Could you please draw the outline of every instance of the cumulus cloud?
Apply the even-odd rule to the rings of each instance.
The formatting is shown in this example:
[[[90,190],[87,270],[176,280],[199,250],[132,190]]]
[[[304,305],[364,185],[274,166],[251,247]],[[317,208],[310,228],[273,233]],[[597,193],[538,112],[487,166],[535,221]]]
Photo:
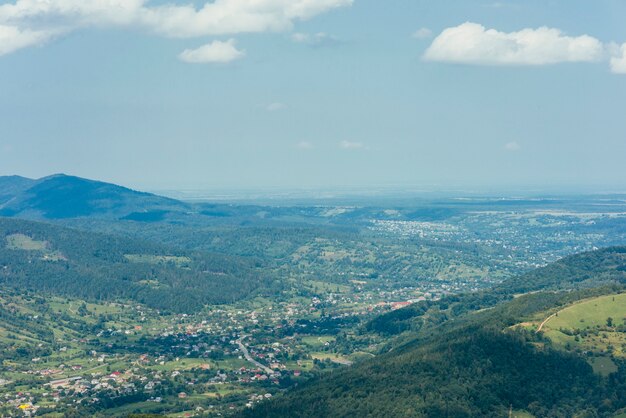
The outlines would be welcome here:
[[[626,74],[626,42],[620,46],[615,48],[615,51],[613,55],[610,60],[611,71],[616,74]]]
[[[47,35],[44,39],[50,39],[50,33],[61,31],[71,31],[89,27],[125,27],[142,28],[165,37],[178,38],[190,38],[206,36],[231,35],[246,33],[274,32],[291,30],[296,22],[308,19],[336,8],[350,6],[353,0],[222,0],[206,1],[201,7],[185,4],[169,3],[161,5],[150,5],[148,0],[17,0],[10,3],[0,5],[0,26],[5,28],[2,40],[12,46],[10,51],[43,42],[40,37]],[[14,28],[13,32],[6,30],[7,27]],[[30,40],[35,34],[39,36],[34,40]]]
[[[348,141],[344,140],[339,143],[339,147],[343,149],[350,150],[355,150],[364,149],[368,148],[364,144],[360,142],[356,142]]]
[[[432,37],[432,31],[429,29],[424,27],[419,29],[412,34],[412,37],[416,39],[427,39]]]
[[[313,34],[301,33],[294,33],[291,37],[294,42],[299,43],[305,44],[312,47],[319,47],[332,46],[336,45],[340,43],[338,39],[333,36],[323,32]]]
[[[301,141],[295,146],[298,148],[304,150],[310,150],[314,148],[314,146],[311,142],[307,141]]]
[[[440,35],[436,37],[424,55],[425,59],[431,61],[447,62],[482,65],[544,65],[565,62],[591,62],[603,60],[605,53],[604,45],[597,39],[587,35],[572,37],[564,35],[560,30],[552,28],[542,27],[535,29],[525,29],[515,32],[502,32],[492,29],[487,29],[480,24],[468,22],[458,26],[445,29]]]
[[[514,141],[513,141],[505,144],[504,149],[508,151],[513,152],[520,150],[521,148],[520,144]]]
[[[186,49],[179,55],[179,59],[188,63],[227,63],[241,58],[245,55],[245,51],[241,51],[236,48],[234,39],[229,40],[224,42],[220,41],[214,41],[208,44],[202,46],[196,49]]]
[[[0,56],[13,52],[19,49],[31,46],[41,45],[60,33],[60,31],[49,31],[43,30],[35,31],[27,29],[23,29],[13,26],[0,25]]]

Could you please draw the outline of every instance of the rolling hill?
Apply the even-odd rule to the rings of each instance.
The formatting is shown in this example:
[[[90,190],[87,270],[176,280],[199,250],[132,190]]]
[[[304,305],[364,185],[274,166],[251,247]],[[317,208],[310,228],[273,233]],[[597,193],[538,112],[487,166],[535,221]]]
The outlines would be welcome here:
[[[154,308],[178,312],[191,312],[211,303],[229,303],[248,296],[265,283],[261,273],[248,261],[240,258],[199,252],[189,252],[122,238],[71,229],[43,223],[0,217],[0,286],[23,289],[41,294],[50,294],[92,300],[131,300],[143,303]]]
[[[509,279],[491,289],[480,292],[448,296],[436,301],[427,301],[414,304],[402,309],[390,312],[375,318],[367,324],[368,330],[388,335],[398,334],[408,330],[418,330],[427,325],[437,324],[473,311],[491,308],[499,303],[510,300],[520,294],[541,291],[569,291],[615,285],[626,285],[626,247],[611,247],[594,251],[575,254],[517,277]]]
[[[617,349],[612,357],[610,373],[599,373],[595,359],[609,359],[610,351],[603,347],[596,352],[589,351],[590,344],[572,347],[530,326],[522,327],[553,312],[572,312],[571,306],[585,306],[606,300],[616,304],[609,313],[614,315],[626,289],[626,282],[623,270],[626,251],[622,248],[612,248],[568,257],[547,267],[504,283],[493,293],[455,296],[436,302],[418,304],[385,315],[374,324],[380,328],[407,326],[395,331],[410,331],[390,339],[387,352],[375,358],[338,371],[324,374],[293,391],[243,413],[242,417],[344,417],[359,416],[448,417],[500,417],[516,411],[525,416],[546,417],[614,417],[626,407],[626,362]],[[617,327],[623,322],[616,320],[611,332],[623,333],[626,329]],[[521,296],[510,293],[519,290],[531,292]],[[538,285],[552,290],[536,292]],[[583,328],[582,335],[591,331]]]
[[[126,218],[133,220],[159,220],[170,211],[185,211],[189,206],[182,202],[148,193],[136,191],[112,184],[61,174],[57,174],[37,180],[26,179],[21,177],[0,177],[0,216],[6,216],[36,219],[59,219],[83,217]]]

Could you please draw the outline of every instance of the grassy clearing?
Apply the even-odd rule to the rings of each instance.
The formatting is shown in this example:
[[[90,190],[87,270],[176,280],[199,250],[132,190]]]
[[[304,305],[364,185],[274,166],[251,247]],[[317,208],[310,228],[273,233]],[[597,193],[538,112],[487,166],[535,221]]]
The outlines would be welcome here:
[[[28,236],[23,234],[13,234],[6,237],[6,248],[12,250],[37,251],[43,251],[47,250],[49,245],[47,241],[39,241],[35,240]]]
[[[594,357],[588,360],[592,367],[595,373],[603,376],[607,376],[618,371],[618,367],[610,358],[606,357]]]
[[[314,349],[318,349],[323,347],[327,344],[335,340],[334,336],[325,335],[320,336],[305,336],[301,338],[302,343]]]
[[[620,332],[615,328],[625,324],[626,316],[626,294],[618,294],[616,295],[607,295],[578,302],[559,311],[550,318],[551,312],[546,312],[536,317],[535,321],[519,324],[529,329],[537,329],[544,320],[549,317],[543,326],[542,331],[555,345],[573,350],[589,351],[607,356],[626,357],[626,333]]]
[[[289,361],[285,363],[285,367],[286,366],[288,370],[294,370],[309,371],[313,369],[313,361],[311,360],[300,360],[298,361]]]
[[[129,261],[134,263],[159,264],[164,264],[171,263],[176,265],[180,267],[189,264],[192,260],[188,257],[173,256],[159,255],[135,254],[127,254],[123,256]]]
[[[339,354],[334,353],[320,352],[315,352],[310,354],[313,359],[323,360],[322,361],[327,359],[334,363],[343,364],[345,365],[352,364],[352,361],[345,357]]]
[[[626,293],[615,295],[608,295],[580,302],[562,310],[545,325],[552,329],[557,329],[561,328],[570,329],[587,329],[599,326],[605,326],[607,318],[613,318],[615,326],[624,324],[626,319]]]

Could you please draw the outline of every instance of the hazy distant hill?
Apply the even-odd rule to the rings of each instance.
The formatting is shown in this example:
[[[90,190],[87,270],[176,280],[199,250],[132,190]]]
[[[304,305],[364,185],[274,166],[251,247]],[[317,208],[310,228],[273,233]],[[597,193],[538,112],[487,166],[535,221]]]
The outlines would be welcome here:
[[[81,217],[96,217],[119,218],[125,217],[138,220],[157,220],[164,216],[168,211],[184,211],[187,207],[186,203],[148,193],[140,192],[116,185],[62,174],[58,174],[37,180],[26,179],[19,177],[0,177],[0,216],[15,216],[36,219],[57,219]]]
[[[0,207],[26,190],[31,187],[37,182],[34,180],[19,176],[0,176]]]
[[[605,378],[595,374],[587,361],[588,353],[567,352],[555,347],[539,333],[511,326],[545,315],[553,309],[588,297],[626,291],[626,248],[620,247],[575,255],[519,278],[491,293],[453,296],[438,302],[422,303],[384,315],[370,329],[399,328],[412,331],[397,339],[390,339],[388,352],[378,357],[339,371],[327,374],[271,402],[260,405],[242,415],[246,417],[342,417],[363,416],[442,417],[500,417],[508,415],[510,408],[531,412],[534,417],[610,417],[626,406],[626,360],[615,358],[619,371]],[[563,290],[527,294],[511,299],[508,291],[533,291],[542,288]],[[604,285],[614,283],[606,287],[590,289],[592,285]],[[478,309],[490,305],[491,309]]]
[[[92,300],[133,300],[144,303],[152,307],[177,312],[193,312],[207,304],[232,302],[248,296],[256,289],[265,284],[261,274],[250,262],[231,256],[179,250],[118,237],[70,229],[44,223],[7,218],[0,218],[0,285],[35,292],[46,293]]]

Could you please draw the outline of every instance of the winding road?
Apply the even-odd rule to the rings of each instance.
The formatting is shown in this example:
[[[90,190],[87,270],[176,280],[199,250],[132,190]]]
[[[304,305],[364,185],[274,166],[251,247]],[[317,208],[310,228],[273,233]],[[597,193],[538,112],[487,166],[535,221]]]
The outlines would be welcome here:
[[[238,344],[239,348],[243,353],[246,360],[252,363],[270,375],[275,373],[273,370],[257,361],[253,359],[248,350],[244,345],[242,341],[242,340],[248,336],[244,335],[239,338],[236,342]]]

